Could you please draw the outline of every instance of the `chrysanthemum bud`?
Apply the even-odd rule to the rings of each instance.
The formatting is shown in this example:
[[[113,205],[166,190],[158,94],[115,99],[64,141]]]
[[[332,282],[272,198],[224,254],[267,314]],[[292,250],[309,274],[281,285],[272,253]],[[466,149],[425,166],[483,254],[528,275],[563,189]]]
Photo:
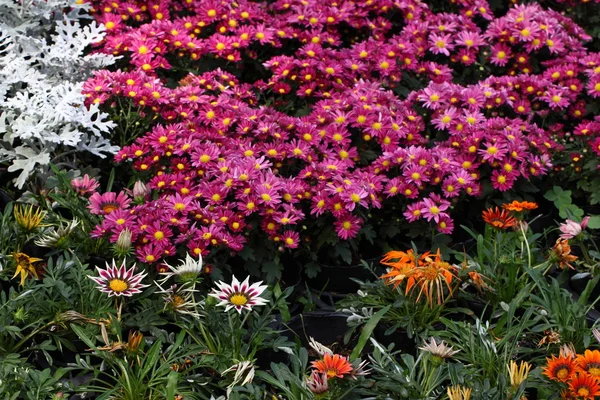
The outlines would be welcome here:
[[[138,202],[143,202],[148,195],[150,194],[150,190],[144,183],[140,181],[136,181],[133,188],[133,196],[135,201]]]
[[[118,255],[123,256],[127,255],[131,249],[132,237],[132,233],[129,229],[125,228],[120,233],[118,237],[117,241],[115,245],[115,249]]]

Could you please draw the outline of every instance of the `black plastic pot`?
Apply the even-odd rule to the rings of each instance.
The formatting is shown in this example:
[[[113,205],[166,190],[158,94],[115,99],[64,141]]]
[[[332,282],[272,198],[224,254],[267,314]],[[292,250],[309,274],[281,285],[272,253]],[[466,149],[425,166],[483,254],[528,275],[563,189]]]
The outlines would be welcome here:
[[[57,350],[49,351],[47,352],[52,358],[53,365],[51,367],[43,352],[34,352],[34,363],[42,369],[54,367],[66,367],[71,364],[71,365],[76,363],[76,356],[78,355],[82,356],[90,353],[89,348],[81,339],[73,339],[68,341],[72,345],[72,349],[65,348],[64,346],[62,351]],[[100,358],[93,356],[90,356],[97,362],[101,362]]]
[[[474,298],[470,299],[463,299],[459,300],[460,306],[471,311],[472,313],[471,317],[480,319],[485,321],[490,319],[492,315],[493,311],[491,304],[480,299]]]
[[[0,211],[4,211],[4,210],[8,204],[12,201],[13,201],[12,197],[10,196],[8,192],[3,189],[0,189]]]
[[[88,268],[93,269],[96,267],[103,269],[106,268],[106,264],[109,263],[110,265],[110,260],[101,256],[93,255],[88,258],[87,262],[88,264]]]
[[[373,331],[373,336],[377,342],[386,347],[393,343],[394,345],[394,350],[401,350],[403,353],[415,355],[416,353],[416,344],[414,338],[410,338],[406,330],[399,328],[392,332],[387,332],[390,330],[391,326],[385,323],[379,323]]]
[[[360,289],[360,285],[353,280],[367,281],[376,279],[373,273],[361,263],[352,265],[332,265],[320,264],[321,269],[315,278],[307,278],[306,282],[309,288],[319,291],[325,291],[334,294],[345,294],[354,293]],[[379,256],[365,260],[377,267],[379,264],[379,260],[383,257]],[[380,272],[384,273],[383,267]]]
[[[284,331],[281,333],[292,341],[299,340],[303,347],[308,347],[309,339],[311,337],[325,346],[329,346],[335,343],[343,344],[343,339],[348,327],[346,322],[348,315],[343,313],[322,311],[316,311],[298,315],[294,317],[287,323],[283,324]]]

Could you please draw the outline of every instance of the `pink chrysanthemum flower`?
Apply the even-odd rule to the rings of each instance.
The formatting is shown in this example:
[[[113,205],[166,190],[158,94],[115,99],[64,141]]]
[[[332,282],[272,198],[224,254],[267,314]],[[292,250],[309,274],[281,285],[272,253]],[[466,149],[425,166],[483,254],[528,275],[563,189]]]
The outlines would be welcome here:
[[[135,294],[141,293],[141,289],[149,286],[141,283],[142,279],[148,275],[144,272],[141,272],[135,275],[135,263],[129,270],[125,267],[125,260],[118,269],[113,259],[112,266],[106,262],[106,269],[102,269],[96,267],[99,277],[87,276],[99,285],[97,287],[102,293],[107,293],[109,297],[117,296],[118,297],[122,296],[129,297]]]
[[[84,196],[92,193],[99,187],[99,183],[94,179],[96,178],[91,178],[87,173],[83,177],[75,178],[71,180],[71,186],[79,195]]]
[[[360,230],[363,220],[350,214],[345,214],[340,217],[334,224],[335,229],[337,234],[341,239],[346,240],[352,238],[356,236]]]
[[[241,283],[233,276],[231,285],[221,281],[217,283],[218,289],[213,289],[209,296],[214,297],[220,300],[217,306],[225,306],[225,312],[226,312],[233,308],[241,314],[242,310],[245,309],[252,312],[252,307],[265,305],[269,301],[259,296],[264,292],[268,285],[261,285],[262,281],[249,285],[249,276]]]

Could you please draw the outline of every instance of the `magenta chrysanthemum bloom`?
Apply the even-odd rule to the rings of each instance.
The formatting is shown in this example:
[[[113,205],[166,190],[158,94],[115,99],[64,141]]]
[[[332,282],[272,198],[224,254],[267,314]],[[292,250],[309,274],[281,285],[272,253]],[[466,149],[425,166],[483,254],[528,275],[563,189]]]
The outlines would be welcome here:
[[[269,301],[259,296],[264,292],[268,285],[261,285],[262,281],[250,285],[248,276],[241,284],[234,275],[231,285],[221,281],[217,283],[218,289],[214,289],[208,296],[215,297],[221,301],[216,306],[225,306],[225,312],[229,311],[231,308],[235,308],[241,315],[242,310],[245,309],[251,311],[253,306],[261,306],[267,304]]]
[[[99,187],[99,183],[97,182],[95,178],[91,178],[87,173],[83,177],[77,178],[72,179],[70,183],[72,187],[79,195],[84,196],[92,193]]]
[[[125,267],[125,260],[118,269],[113,259],[112,266],[106,262],[106,269],[102,269],[96,267],[99,277],[87,276],[99,285],[97,287],[102,293],[107,293],[109,297],[117,296],[118,297],[122,296],[129,297],[135,294],[141,293],[141,289],[149,286],[141,283],[142,279],[148,275],[144,272],[141,272],[135,275],[135,263],[129,270]]]

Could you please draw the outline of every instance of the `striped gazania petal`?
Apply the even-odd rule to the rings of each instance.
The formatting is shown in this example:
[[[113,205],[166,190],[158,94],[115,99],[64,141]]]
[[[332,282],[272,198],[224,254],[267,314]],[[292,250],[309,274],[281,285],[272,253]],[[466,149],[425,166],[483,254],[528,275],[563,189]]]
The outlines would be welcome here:
[[[225,313],[231,309],[234,307],[239,314],[243,309],[251,311],[253,306],[259,306],[267,304],[269,301],[259,296],[264,292],[267,287],[266,285],[261,285],[262,281],[250,285],[248,276],[241,284],[234,275],[231,285],[221,281],[216,284],[218,289],[213,289],[213,291],[208,295],[216,298],[221,301],[216,306],[225,306]]]
[[[141,284],[142,279],[148,275],[145,272],[135,273],[135,264],[129,269],[126,268],[125,260],[118,269],[113,259],[112,265],[106,263],[106,269],[102,269],[96,267],[99,277],[88,276],[98,285],[97,287],[101,292],[106,293],[111,297],[116,296],[123,296],[128,297],[140,293],[142,289],[150,285]]]

